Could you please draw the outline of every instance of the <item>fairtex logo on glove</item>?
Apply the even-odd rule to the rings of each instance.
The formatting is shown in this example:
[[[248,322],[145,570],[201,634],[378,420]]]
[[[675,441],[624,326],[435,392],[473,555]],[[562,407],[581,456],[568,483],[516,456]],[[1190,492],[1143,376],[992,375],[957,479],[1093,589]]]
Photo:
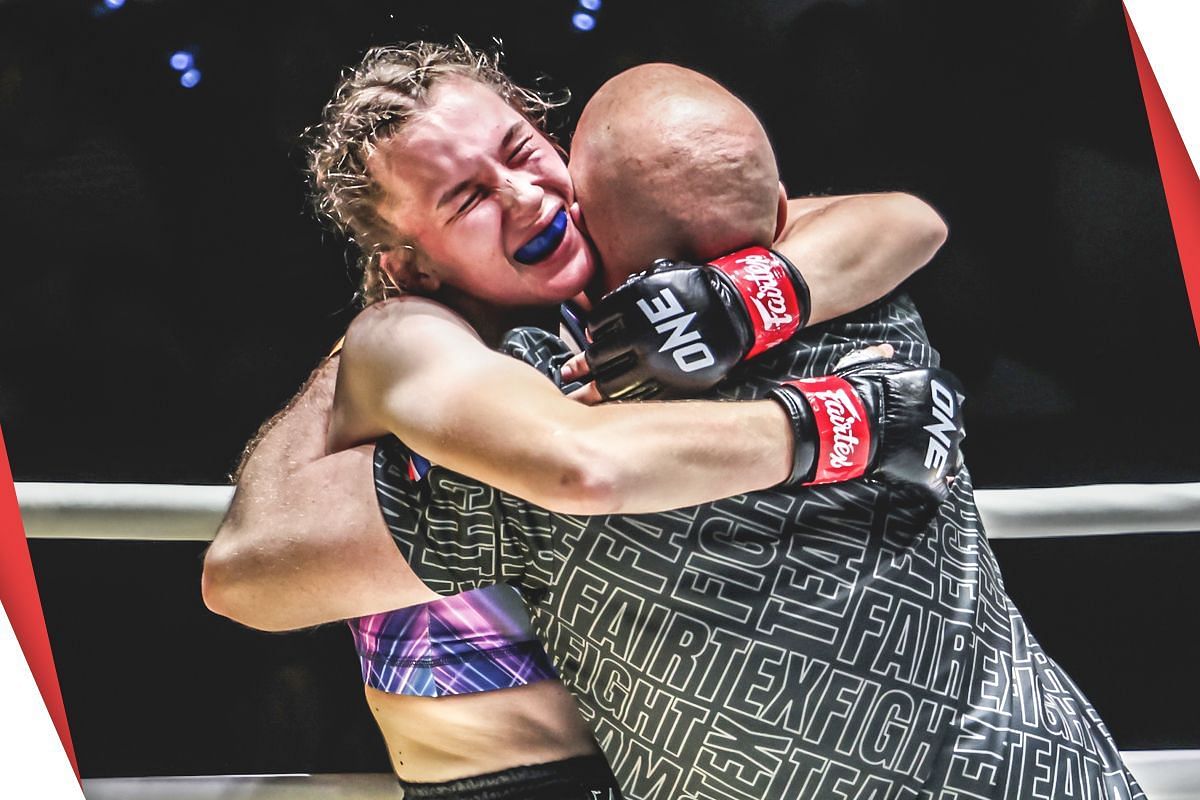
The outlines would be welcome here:
[[[820,446],[817,466],[811,484],[839,482],[861,476],[865,472],[870,451],[870,431],[862,402],[847,381],[837,375],[788,382],[803,393],[808,401],[815,420]]]
[[[861,422],[862,418],[856,411],[853,401],[845,390],[819,392],[813,396],[823,404],[823,409],[832,428],[832,446],[827,456],[831,467],[844,469],[852,466],[861,441],[854,433],[855,423]]]
[[[734,284],[748,309],[753,308],[758,316],[755,326],[755,342],[746,357],[751,358],[791,337],[799,327],[802,316],[795,290],[787,266],[780,257],[766,248],[751,247],[714,260],[711,264],[728,276]]]

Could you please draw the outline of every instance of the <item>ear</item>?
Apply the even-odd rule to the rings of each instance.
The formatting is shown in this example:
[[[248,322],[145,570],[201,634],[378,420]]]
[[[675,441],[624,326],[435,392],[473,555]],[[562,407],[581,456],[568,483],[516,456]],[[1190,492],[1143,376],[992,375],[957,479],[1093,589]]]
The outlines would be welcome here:
[[[784,185],[781,180],[778,185],[778,191],[777,222],[773,241],[777,241],[782,234],[787,223],[788,209],[788,199]]]
[[[576,200],[568,209],[569,215],[575,224],[577,229],[590,241],[590,235],[587,229],[585,218],[578,202]]]
[[[440,286],[440,281],[430,268],[420,262],[424,261],[415,249],[407,247],[397,247],[381,252],[379,258],[380,268],[401,291],[424,295],[432,295]]]

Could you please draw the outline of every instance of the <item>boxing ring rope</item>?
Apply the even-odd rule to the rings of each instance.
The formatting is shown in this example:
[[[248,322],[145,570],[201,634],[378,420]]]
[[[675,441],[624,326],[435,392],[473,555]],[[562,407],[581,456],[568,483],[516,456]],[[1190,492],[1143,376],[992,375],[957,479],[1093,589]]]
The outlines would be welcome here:
[[[27,483],[16,483],[17,497],[28,538],[64,538],[211,541],[232,496],[233,487],[153,484]],[[1200,483],[1176,483],[1168,484],[1116,484],[1026,489],[976,490],[975,495],[989,538],[1043,538],[1147,533],[1200,532]]]
[[[17,483],[17,497],[28,538],[170,541],[211,541],[227,508],[234,489],[227,486],[57,483]],[[989,538],[1045,538],[1154,533],[1200,533],[1200,483],[1120,484],[1027,489],[976,490],[976,501]],[[215,798],[251,798],[258,800],[303,800],[310,798],[345,800],[393,800],[402,796],[391,775],[296,775],[200,776],[86,779],[83,783],[87,800],[149,800],[167,796],[176,800],[211,800]],[[1152,800],[1193,800],[1200,797],[1200,750],[1125,751],[1126,762]]]

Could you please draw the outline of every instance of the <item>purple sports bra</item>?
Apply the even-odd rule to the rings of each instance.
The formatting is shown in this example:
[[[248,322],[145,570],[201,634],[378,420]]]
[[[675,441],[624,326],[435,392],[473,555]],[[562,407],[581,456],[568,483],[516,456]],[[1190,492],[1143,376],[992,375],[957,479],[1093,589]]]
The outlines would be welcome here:
[[[349,620],[366,685],[378,690],[395,694],[435,697],[463,694],[515,687],[558,677],[532,627],[523,601],[515,586],[497,584],[409,607]]]

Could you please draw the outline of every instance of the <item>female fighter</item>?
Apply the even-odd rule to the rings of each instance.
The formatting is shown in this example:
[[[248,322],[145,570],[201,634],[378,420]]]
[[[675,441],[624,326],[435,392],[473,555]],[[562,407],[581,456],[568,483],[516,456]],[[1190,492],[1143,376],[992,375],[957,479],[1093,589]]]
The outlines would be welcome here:
[[[427,458],[560,512],[650,511],[685,505],[780,483],[794,470],[790,425],[775,403],[634,405],[587,408],[567,402],[541,375],[490,348],[507,328],[554,317],[554,304],[574,297],[591,284],[617,282],[610,274],[597,279],[595,256],[577,225],[580,215],[571,181],[557,151],[535,123],[540,99],[512,85],[489,58],[464,47],[425,45],[373,51],[330,103],[314,154],[314,174],[325,211],[349,233],[363,252],[365,299],[379,301],[391,286],[404,296],[372,304],[352,327],[342,359],[341,400],[329,434],[333,450],[391,431]],[[375,609],[412,608],[362,618],[354,624],[371,703],[409,797],[608,797],[617,793],[591,738],[522,619],[517,594],[503,585],[442,599],[410,575],[348,610],[337,599],[296,603],[310,616],[262,617],[260,605],[287,606],[246,575],[256,570],[288,574],[251,533],[275,498],[254,488],[273,460],[305,459],[287,444],[287,417],[268,432],[246,467],[234,506],[206,562],[206,599],[214,610],[265,628],[294,627]],[[945,234],[938,217],[917,200],[895,195],[860,199],[842,216],[836,200],[812,201],[809,224],[793,223],[775,249],[803,257],[816,322],[871,301],[927,261]],[[291,412],[313,413],[330,387],[327,368]],[[824,302],[834,277],[870,293]],[[766,241],[780,228],[777,195],[770,192]],[[851,240],[845,248],[805,249],[805,237],[827,243],[839,235]],[[390,541],[380,571],[402,569]],[[362,449],[342,454],[366,469]]]

